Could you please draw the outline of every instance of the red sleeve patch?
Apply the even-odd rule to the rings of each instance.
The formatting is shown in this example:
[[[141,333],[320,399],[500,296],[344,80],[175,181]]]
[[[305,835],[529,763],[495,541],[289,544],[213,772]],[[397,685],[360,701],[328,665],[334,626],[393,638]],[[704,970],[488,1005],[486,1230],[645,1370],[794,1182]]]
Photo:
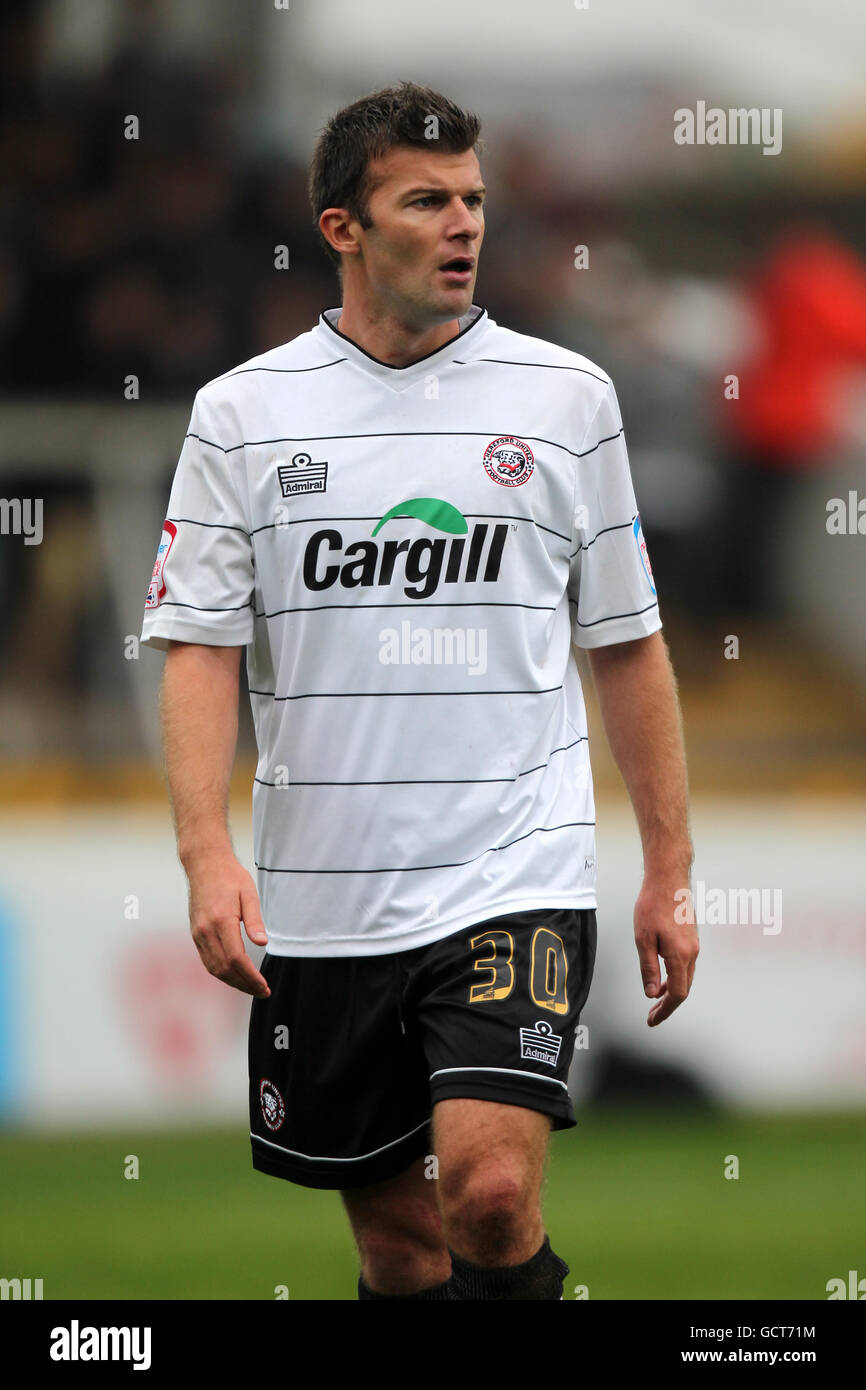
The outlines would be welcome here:
[[[171,520],[165,520],[145,604],[145,609],[149,610],[157,607],[165,594],[164,571],[169,552],[177,533],[176,525]]]

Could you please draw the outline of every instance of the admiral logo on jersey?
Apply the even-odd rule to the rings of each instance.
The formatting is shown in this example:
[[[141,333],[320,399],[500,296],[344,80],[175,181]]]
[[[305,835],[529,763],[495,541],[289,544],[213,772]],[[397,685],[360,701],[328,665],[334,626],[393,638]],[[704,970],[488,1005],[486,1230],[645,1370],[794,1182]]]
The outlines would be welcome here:
[[[309,453],[301,452],[294,455],[290,463],[278,465],[278,476],[283,497],[299,494],[324,493],[327,487],[328,461],[313,461]]]
[[[449,542],[440,538],[418,537],[414,539],[358,540],[346,545],[342,533],[331,528],[317,531],[308,539],[303,562],[304,585],[315,592],[327,589],[339,582],[345,588],[391,585],[397,572],[397,582],[404,580],[402,591],[407,597],[420,600],[436,592],[441,582],[449,584],[497,581],[508,524],[474,523],[471,534],[465,518],[450,502],[435,498],[411,498],[393,507],[381,518],[371,534],[374,538],[387,522],[404,517],[420,520],[433,529],[451,534],[454,538]]]

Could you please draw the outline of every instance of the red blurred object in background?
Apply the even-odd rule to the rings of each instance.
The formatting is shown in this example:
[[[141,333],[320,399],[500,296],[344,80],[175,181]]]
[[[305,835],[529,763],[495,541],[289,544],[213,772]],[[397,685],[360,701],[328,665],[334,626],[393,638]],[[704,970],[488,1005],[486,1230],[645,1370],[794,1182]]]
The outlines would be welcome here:
[[[794,470],[820,466],[841,435],[837,389],[841,373],[866,360],[866,270],[855,253],[822,230],[799,230],[779,240],[767,260],[754,272],[745,289],[762,341],[760,349],[739,370],[739,399],[725,401],[721,422],[734,449],[761,459],[765,466]]]

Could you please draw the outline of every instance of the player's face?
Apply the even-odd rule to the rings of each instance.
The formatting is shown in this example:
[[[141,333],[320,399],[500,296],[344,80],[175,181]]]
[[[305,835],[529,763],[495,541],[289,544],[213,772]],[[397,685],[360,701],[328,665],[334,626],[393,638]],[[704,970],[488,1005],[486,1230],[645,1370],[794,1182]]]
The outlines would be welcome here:
[[[350,226],[362,248],[359,255],[368,294],[382,306],[421,327],[459,317],[468,311],[473,301],[479,253],[484,233],[484,191],[479,163],[474,151],[457,154],[429,152],[411,147],[396,147],[369,167],[373,178],[382,180],[370,195],[368,206],[373,225],[365,230],[355,221]],[[459,271],[442,269],[454,259],[467,259],[468,267]]]

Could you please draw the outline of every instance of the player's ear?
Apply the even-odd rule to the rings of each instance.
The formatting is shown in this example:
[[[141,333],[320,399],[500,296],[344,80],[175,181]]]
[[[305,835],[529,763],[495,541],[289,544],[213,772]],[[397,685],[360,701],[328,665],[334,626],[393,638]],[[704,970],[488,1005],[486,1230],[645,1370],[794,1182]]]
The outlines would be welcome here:
[[[346,208],[329,208],[322,213],[319,219],[319,227],[322,234],[335,251],[341,254],[356,254],[360,249],[359,244],[351,230],[351,218]]]

